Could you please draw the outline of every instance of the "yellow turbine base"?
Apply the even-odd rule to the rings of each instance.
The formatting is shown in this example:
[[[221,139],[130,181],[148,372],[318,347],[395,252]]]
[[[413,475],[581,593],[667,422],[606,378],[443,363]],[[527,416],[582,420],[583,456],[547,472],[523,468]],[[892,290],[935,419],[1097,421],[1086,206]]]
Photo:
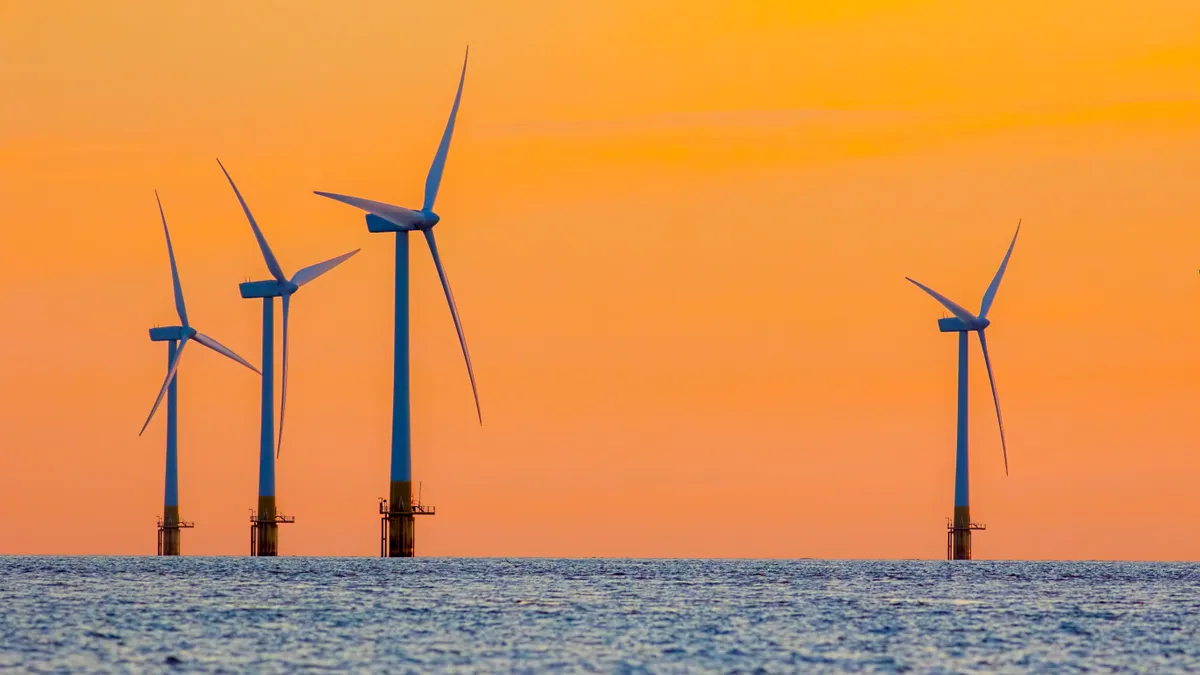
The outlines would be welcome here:
[[[179,506],[164,506],[164,512],[161,530],[161,555],[168,556],[177,556],[181,555],[180,535],[181,531],[179,527],[180,520],[179,515]]]
[[[955,506],[953,522],[954,526],[952,549],[952,560],[971,560],[971,524],[969,506]]]
[[[388,515],[388,532],[387,553],[388,557],[413,557],[415,549],[415,527],[414,518],[411,514],[412,506],[411,481],[392,481],[390,486],[389,509],[394,512],[401,512],[407,515]]]
[[[277,512],[274,496],[259,496],[258,503],[257,519],[253,526],[251,555],[258,556],[278,556],[278,526],[275,520]]]

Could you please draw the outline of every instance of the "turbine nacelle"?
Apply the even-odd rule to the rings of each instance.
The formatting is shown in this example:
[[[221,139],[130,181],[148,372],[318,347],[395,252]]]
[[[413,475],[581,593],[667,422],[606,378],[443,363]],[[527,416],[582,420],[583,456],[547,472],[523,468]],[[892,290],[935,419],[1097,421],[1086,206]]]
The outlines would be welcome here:
[[[149,334],[151,341],[179,341],[184,339],[185,335],[189,338],[194,336],[195,330],[181,326],[165,326],[163,327],[157,327],[149,329]],[[188,330],[192,331],[192,335],[187,335]]]
[[[985,329],[992,323],[986,318],[965,322],[961,319],[957,317],[949,317],[938,319],[939,332],[959,332],[980,331]]]
[[[441,221],[439,216],[431,211],[410,211],[402,218],[391,219],[375,213],[367,213],[366,220],[368,231],[374,233],[403,232],[428,230]]]
[[[238,285],[242,297],[247,299],[254,298],[281,297],[295,293],[299,287],[296,283],[289,281],[282,282],[273,279],[269,280],[245,282]]]

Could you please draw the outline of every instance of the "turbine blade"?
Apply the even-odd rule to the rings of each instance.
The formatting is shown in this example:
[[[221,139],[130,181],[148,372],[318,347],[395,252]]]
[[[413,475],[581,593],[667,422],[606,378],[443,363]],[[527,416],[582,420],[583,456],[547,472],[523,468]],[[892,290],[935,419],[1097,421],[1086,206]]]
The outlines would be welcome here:
[[[481,425],[482,423],[481,410],[472,366],[466,341],[450,286],[440,258],[432,229],[428,229],[423,231],[431,252],[450,309],[466,364],[477,410],[477,416]]]
[[[298,286],[302,286],[314,280],[337,266],[357,253],[360,249],[355,250],[328,260],[301,269],[293,276],[291,281]]]
[[[462,93],[469,54],[469,46],[466,53],[456,95],[444,133],[427,176],[425,191],[423,210],[427,211],[432,210],[439,188],[447,157]]]
[[[259,370],[237,354],[214,339],[201,333],[196,333],[192,339],[214,351],[227,357],[242,365],[260,375],[262,374]]]
[[[418,213],[406,208],[368,199],[314,190],[314,194],[335,200],[355,207],[384,219],[400,227],[407,228],[417,227],[422,221],[422,216]]]
[[[994,401],[1003,450],[1006,475],[1008,475],[1008,468],[1006,443],[1003,424],[997,391],[991,365],[985,334],[982,329],[978,334],[980,341]]]
[[[155,189],[155,194],[166,239],[171,270],[173,285],[175,304],[179,318],[183,327],[189,326],[180,279],[174,254],[171,240],[165,217],[159,196]]]
[[[188,342],[188,338],[184,338],[181,342],[170,365],[162,386],[147,418],[143,426],[139,432],[139,437],[143,434],[167,392],[169,386],[176,375],[180,362],[183,351]]]
[[[289,333],[289,311],[291,293],[282,295],[282,369],[280,415],[277,442],[277,459],[281,453],[284,416],[286,405],[288,377]]]
[[[905,278],[930,295],[962,321],[969,324],[977,320],[975,316],[967,310],[934,290],[908,277]]]
[[[236,185],[219,159],[218,163],[235,193],[252,228],[255,237],[257,241],[268,269],[277,282],[286,282],[287,278],[283,271],[246,203]]]
[[[1021,225],[1021,221],[1019,220],[1018,226],[1013,238],[999,268],[996,273],[983,298],[979,316],[981,318],[986,318],[1001,282],[1011,255],[1013,251]]]

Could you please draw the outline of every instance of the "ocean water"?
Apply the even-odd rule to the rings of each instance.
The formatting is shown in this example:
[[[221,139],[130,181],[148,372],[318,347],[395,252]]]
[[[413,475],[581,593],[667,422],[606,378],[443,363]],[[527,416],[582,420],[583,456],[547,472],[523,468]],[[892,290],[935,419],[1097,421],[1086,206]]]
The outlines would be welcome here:
[[[0,557],[0,670],[19,672],[740,672],[1186,672],[1200,669],[1200,564],[876,561],[647,560],[275,558]]]

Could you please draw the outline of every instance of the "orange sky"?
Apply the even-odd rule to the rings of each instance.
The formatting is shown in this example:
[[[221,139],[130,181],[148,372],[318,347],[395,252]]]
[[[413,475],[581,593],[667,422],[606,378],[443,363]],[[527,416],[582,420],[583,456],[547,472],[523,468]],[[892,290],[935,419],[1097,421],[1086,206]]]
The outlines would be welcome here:
[[[1200,559],[1197,438],[1200,403],[1200,90],[1200,5],[1193,1],[1019,3],[645,0],[411,3],[223,2],[0,3],[0,553],[151,553],[162,502],[164,415],[136,436],[163,376],[166,347],[148,342],[147,328],[174,322],[169,272],[152,190],[162,193],[193,324],[259,364],[259,303],[239,299],[236,283],[267,275],[249,229],[213,158],[230,168],[287,272],[355,247],[364,251],[295,300],[287,440],[277,470],[280,508],[298,519],[280,535],[283,554],[376,555],[378,497],[386,494],[390,419],[392,265],[389,239],[367,233],[358,212],[311,195],[316,188],[417,205],[467,42],[472,50],[463,103],[439,201],[439,241],[477,369],[485,426],[476,425],[466,373],[428,252],[413,247],[414,474],[439,515],[419,522],[420,555],[658,556],[942,558],[953,489],[955,337],[936,332],[940,308],[903,278],[909,274],[975,309],[1019,218],[1026,223],[990,319],[989,340],[1008,432],[1011,476],[1005,477],[982,361],[972,345],[972,516],[990,526],[973,545],[982,558]],[[257,478],[258,380],[216,354],[193,349],[180,372],[180,509],[199,526],[184,535],[185,554],[244,554]]]

